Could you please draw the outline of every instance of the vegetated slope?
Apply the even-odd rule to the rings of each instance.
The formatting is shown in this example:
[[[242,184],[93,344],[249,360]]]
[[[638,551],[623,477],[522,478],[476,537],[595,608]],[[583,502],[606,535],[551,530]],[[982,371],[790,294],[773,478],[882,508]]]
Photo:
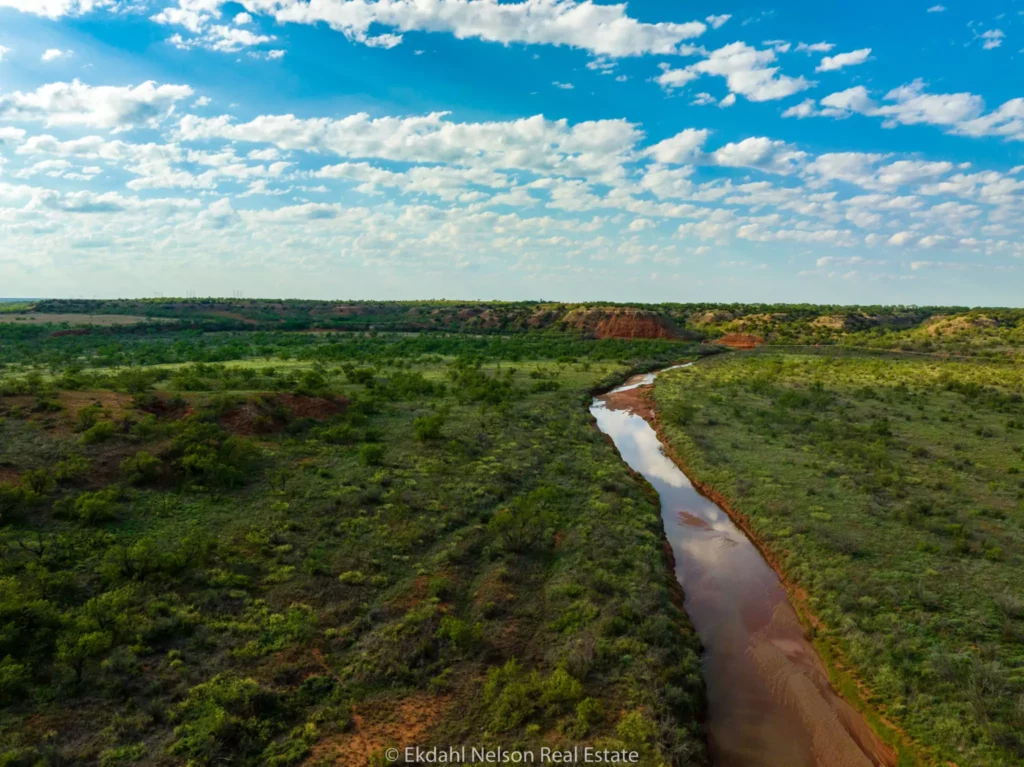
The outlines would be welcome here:
[[[755,353],[722,357],[660,377],[654,395],[665,434],[694,477],[724,495],[749,524],[793,584],[807,592],[813,610],[824,623],[817,636],[836,649],[874,695],[873,703],[940,758],[964,765],[1006,765],[1024,762],[1024,467],[1024,369],[1013,364],[847,356]]]
[[[539,331],[571,332],[592,337],[666,337],[730,342],[730,338],[756,338],[775,345],[836,345],[910,351],[999,356],[1013,355],[1024,342],[1024,309],[970,309],[966,307],[858,306],[794,304],[650,304],[442,301],[320,301],[205,298],[201,299],[91,300],[47,300],[36,303],[35,311],[44,315],[117,314],[181,319],[205,329],[265,330],[274,329],[471,332],[481,334],[506,334]]]
[[[98,345],[93,335],[2,347],[15,354],[0,388],[0,764],[365,764],[391,745],[564,745],[591,743],[639,749],[646,764],[705,764],[698,640],[675,601],[674,582],[666,568],[658,506],[591,426],[584,405],[588,388],[628,369],[619,360],[676,361],[685,350],[677,343],[532,339],[412,338],[234,333],[124,338],[124,344]],[[94,364],[162,356],[234,357],[238,362],[96,369]],[[46,367],[31,369],[33,344]]]

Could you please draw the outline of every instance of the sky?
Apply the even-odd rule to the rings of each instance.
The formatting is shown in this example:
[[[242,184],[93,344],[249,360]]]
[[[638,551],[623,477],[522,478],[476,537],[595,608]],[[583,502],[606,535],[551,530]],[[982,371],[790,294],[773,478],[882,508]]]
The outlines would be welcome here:
[[[334,298],[779,302],[1024,306],[1024,0],[811,2],[506,0],[0,0],[0,296],[63,297],[208,296]]]

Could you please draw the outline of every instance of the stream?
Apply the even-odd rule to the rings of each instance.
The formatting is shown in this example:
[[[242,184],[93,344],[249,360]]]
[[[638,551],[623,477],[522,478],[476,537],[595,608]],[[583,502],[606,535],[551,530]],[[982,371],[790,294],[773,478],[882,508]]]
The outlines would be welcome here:
[[[892,750],[879,740],[860,714],[831,688],[825,666],[806,635],[778,577],[757,548],[721,508],[700,494],[664,451],[655,430],[635,411],[639,394],[653,384],[658,372],[634,377],[624,385],[594,399],[590,409],[601,431],[610,437],[628,466],[644,476],[659,494],[664,528],[675,557],[675,573],[685,595],[684,607],[703,644],[702,670],[708,693],[707,729],[712,763],[716,767],[866,767],[896,764]]]

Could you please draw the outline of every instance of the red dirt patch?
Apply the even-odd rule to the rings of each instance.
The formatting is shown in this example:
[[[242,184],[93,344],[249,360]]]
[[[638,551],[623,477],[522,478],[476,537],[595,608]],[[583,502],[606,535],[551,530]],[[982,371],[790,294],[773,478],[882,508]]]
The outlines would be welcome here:
[[[764,338],[757,335],[736,333],[730,333],[710,342],[717,345],[723,345],[735,349],[752,349],[765,343]]]
[[[238,321],[252,325],[258,325],[259,321],[255,319],[247,317],[237,312],[225,310],[207,310],[203,312],[206,316],[210,316]]]
[[[153,398],[145,404],[142,409],[146,412],[161,418],[167,418],[173,420],[179,420],[187,417],[195,413],[192,405],[187,402],[182,402],[176,405],[172,405],[169,399],[158,398]]]
[[[275,401],[286,407],[297,417],[324,420],[334,415],[344,412],[348,405],[348,401],[344,398],[339,398],[332,400],[321,398],[289,394],[281,394],[276,397]]]
[[[347,400],[339,397],[335,400],[291,394],[280,394],[246,402],[233,409],[219,419],[220,425],[232,433],[244,436],[264,435],[280,431],[287,424],[287,418],[282,417],[278,408],[282,408],[290,412],[294,418],[308,418],[321,421],[343,412],[349,404]]]
[[[668,319],[661,315],[650,311],[626,307],[599,307],[574,309],[564,316],[564,322],[567,327],[594,334],[599,338],[616,338],[639,339],[670,338],[680,337]]]
[[[134,401],[130,395],[108,391],[63,391],[58,395],[58,400],[72,418],[76,417],[80,410],[95,404],[101,405],[110,415],[115,420],[123,416],[126,411],[134,409]]]
[[[398,701],[378,700],[364,702],[353,708],[353,731],[324,740],[315,746],[312,754],[304,764],[322,763],[326,759],[330,759],[334,765],[345,767],[364,767],[369,764],[371,755],[390,746],[401,749],[407,746],[424,743],[429,730],[441,716],[449,701],[448,696],[432,696],[425,694],[414,694]]]
[[[8,467],[0,467],[0,483],[15,484],[15,485],[20,483],[21,475],[16,469]]]

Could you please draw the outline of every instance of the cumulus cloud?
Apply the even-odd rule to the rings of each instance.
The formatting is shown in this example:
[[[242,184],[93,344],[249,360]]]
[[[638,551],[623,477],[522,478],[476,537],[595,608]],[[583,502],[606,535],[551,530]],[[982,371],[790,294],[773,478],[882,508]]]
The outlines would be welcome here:
[[[747,167],[775,173],[786,174],[794,172],[803,164],[808,155],[785,142],[762,137],[752,137],[739,142],[729,143],[714,152],[712,158],[717,165],[728,167]]]
[[[731,18],[731,14],[723,14],[719,15],[709,15],[705,20],[713,29],[717,29],[723,26]]]
[[[802,77],[791,77],[779,73],[779,67],[769,66],[777,60],[773,49],[758,50],[742,42],[736,42],[713,51],[703,60],[681,69],[673,69],[667,64],[662,64],[662,74],[655,80],[666,89],[679,87],[704,75],[723,76],[731,93],[742,95],[751,101],[757,102],[781,99],[811,87],[813,83]]]
[[[573,90],[575,86],[571,83],[567,83],[555,81],[551,84],[560,89],[567,90]]]
[[[697,37],[706,32],[707,24],[697,21],[682,23],[645,23],[629,16],[625,4],[597,4],[589,0],[524,0],[520,2],[467,2],[463,0],[320,0],[316,2],[301,0],[247,0],[243,4],[249,13],[268,14],[278,23],[325,24],[354,42],[377,47],[393,47],[401,43],[403,34],[412,31],[448,33],[460,39],[472,38],[491,42],[560,45],[586,50],[596,55],[619,57],[649,54],[673,55],[680,52],[683,41]],[[158,15],[162,22],[193,26],[192,32],[197,32],[212,18],[218,17],[226,0],[178,0],[178,5],[167,8]],[[372,34],[370,29],[379,26],[393,30],[382,34]]]
[[[647,149],[646,153],[659,163],[666,164],[686,164],[692,161],[696,156],[700,155],[710,133],[708,129],[696,129],[688,128],[672,137],[656,143]]]
[[[300,119],[292,115],[265,115],[243,124],[234,123],[230,117],[202,118],[191,115],[183,116],[178,129],[179,138],[189,141],[220,139],[270,144],[280,149],[326,152],[350,158],[373,158],[417,162],[473,163],[508,168],[521,168],[589,177],[614,176],[621,172],[621,164],[632,155],[641,134],[637,126],[625,120],[603,120],[583,122],[570,126],[566,120],[551,121],[539,116],[504,122],[460,123],[449,121],[447,113],[438,112],[423,116],[372,118],[364,112],[336,120],[325,118]]]
[[[0,0],[0,8],[10,8],[19,11],[53,19],[68,15],[75,15],[84,14],[97,9],[117,7],[117,0]]]
[[[822,72],[838,70],[844,67],[858,65],[867,61],[870,56],[872,48],[863,48],[847,53],[838,54],[834,56],[825,56],[815,71]]]
[[[73,51],[70,50],[64,51],[60,49],[53,48],[45,50],[41,57],[41,62],[48,62],[64,58],[68,58],[73,55]]]
[[[0,45],[0,62],[2,62],[6,56],[12,52],[10,48],[2,45]]]
[[[90,86],[76,79],[70,83],[60,82],[44,85],[31,92],[0,93],[0,120],[11,122],[41,122],[48,127],[80,126],[118,131],[142,125],[156,125],[173,111],[175,103],[192,95],[192,89],[186,85],[163,85],[148,81],[137,86]]]
[[[928,124],[942,127],[951,133],[973,137],[1000,136],[1010,140],[1024,140],[1024,98],[1011,99],[996,109],[986,113],[984,100],[981,96],[966,92],[942,94],[925,93],[925,83],[920,79],[889,91],[883,98],[883,103],[876,102],[864,86],[857,86],[823,97],[816,106],[811,99],[787,110],[782,116],[800,118],[819,116],[843,119],[856,114],[882,118],[884,127],[891,128],[901,125]]]

